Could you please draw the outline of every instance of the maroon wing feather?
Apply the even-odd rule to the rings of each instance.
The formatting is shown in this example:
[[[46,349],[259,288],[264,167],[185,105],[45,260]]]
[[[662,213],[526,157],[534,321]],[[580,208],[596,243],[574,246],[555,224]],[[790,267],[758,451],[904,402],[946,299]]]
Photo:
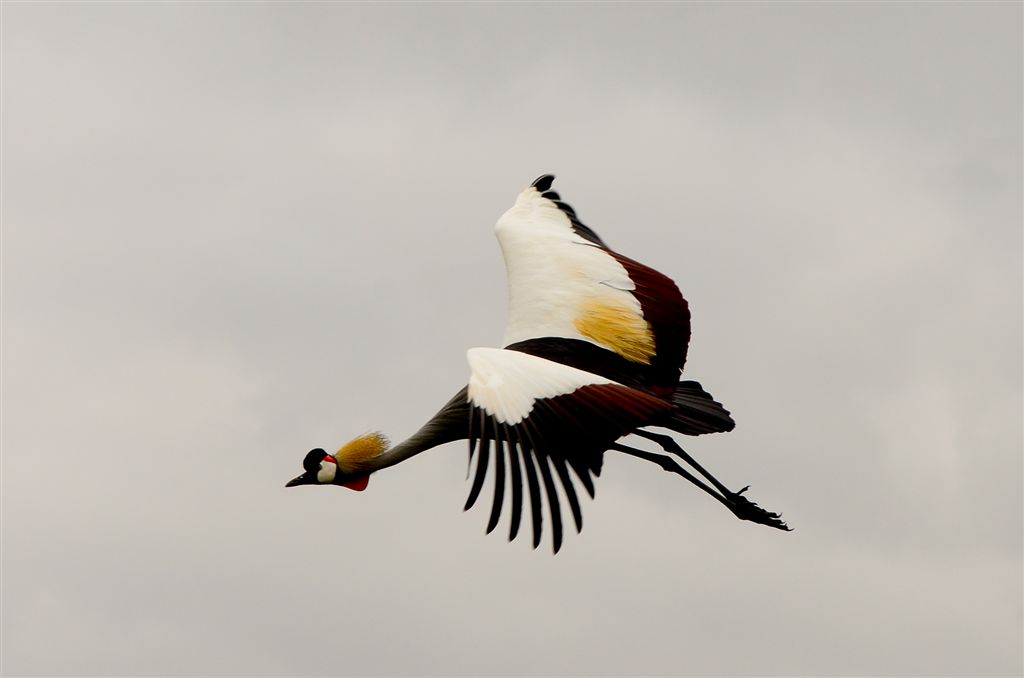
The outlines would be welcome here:
[[[662,394],[670,394],[679,380],[679,376],[685,363],[690,335],[690,313],[687,302],[676,285],[671,279],[659,272],[613,251],[608,252],[623,266],[636,286],[632,293],[640,303],[644,318],[649,324],[654,335],[656,354],[651,362],[651,387]]]

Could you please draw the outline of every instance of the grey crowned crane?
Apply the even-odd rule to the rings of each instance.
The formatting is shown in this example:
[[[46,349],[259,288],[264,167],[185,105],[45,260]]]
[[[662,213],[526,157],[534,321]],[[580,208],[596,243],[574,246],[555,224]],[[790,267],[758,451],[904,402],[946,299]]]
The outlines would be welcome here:
[[[690,335],[690,315],[687,303],[671,279],[610,249],[551,188],[554,176],[545,174],[519,195],[514,205],[497,221],[496,232],[506,264],[509,289],[509,311],[504,348],[473,348],[466,352],[470,370],[469,383],[410,438],[393,446],[379,432],[357,438],[330,455],[318,447],[303,458],[304,472],[286,485],[338,485],[357,490],[366,489],[370,475],[444,443],[468,438],[470,469],[476,456],[476,466],[465,510],[474,505],[492,468],[494,495],[486,532],[494,531],[501,516],[506,490],[510,493],[509,541],[516,538],[528,499],[535,549],[541,542],[544,498],[548,507],[554,552],[558,553],[563,536],[560,494],[571,512],[577,533],[583,528],[577,482],[593,498],[605,451],[615,451],[650,461],[689,480],[741,519],[789,531],[779,514],[766,511],[742,495],[747,488],[732,492],[686,453],[670,435],[649,430],[652,426],[692,436],[734,429],[731,414],[695,381],[680,381]],[[667,455],[639,449],[617,442],[629,433],[656,442]]]

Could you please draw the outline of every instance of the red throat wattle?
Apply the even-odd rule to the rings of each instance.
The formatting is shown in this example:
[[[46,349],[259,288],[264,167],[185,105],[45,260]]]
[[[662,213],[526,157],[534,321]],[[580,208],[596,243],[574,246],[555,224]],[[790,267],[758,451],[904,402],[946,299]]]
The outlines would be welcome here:
[[[365,476],[344,484],[342,484],[343,486],[356,491],[361,491],[365,490],[368,485],[368,476]]]
[[[342,483],[343,486],[356,491],[364,491],[368,485],[368,476],[362,477],[347,483]],[[324,457],[323,461],[332,463],[337,466],[337,461],[331,454]]]

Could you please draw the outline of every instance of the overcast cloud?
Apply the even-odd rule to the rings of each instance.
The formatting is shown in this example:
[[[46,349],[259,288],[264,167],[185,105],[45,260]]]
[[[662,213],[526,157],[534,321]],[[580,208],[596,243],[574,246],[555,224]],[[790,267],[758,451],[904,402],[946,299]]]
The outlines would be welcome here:
[[[643,4],[5,3],[3,7],[3,208],[2,671],[4,675],[1020,675],[1022,671],[1022,4],[1016,3]],[[734,412],[736,431],[682,442],[721,478],[790,520],[790,535],[740,522],[679,477],[610,453],[581,536],[571,535],[559,555],[484,533],[486,510],[460,511],[467,492],[464,444],[442,447],[373,477],[367,491],[283,488],[311,446],[336,447],[369,429],[407,437],[466,382],[465,349],[500,342],[505,312],[504,268],[491,227],[524,186],[546,171],[558,174],[555,187],[611,246],[672,276],[692,303],[694,331],[687,371]]]

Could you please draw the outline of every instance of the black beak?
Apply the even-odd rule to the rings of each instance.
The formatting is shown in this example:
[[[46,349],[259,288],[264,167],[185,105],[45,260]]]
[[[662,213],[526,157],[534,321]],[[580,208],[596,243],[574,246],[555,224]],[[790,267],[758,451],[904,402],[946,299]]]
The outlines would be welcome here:
[[[308,474],[303,474],[286,483],[285,487],[293,487],[307,484],[311,484],[316,482],[310,478]]]

